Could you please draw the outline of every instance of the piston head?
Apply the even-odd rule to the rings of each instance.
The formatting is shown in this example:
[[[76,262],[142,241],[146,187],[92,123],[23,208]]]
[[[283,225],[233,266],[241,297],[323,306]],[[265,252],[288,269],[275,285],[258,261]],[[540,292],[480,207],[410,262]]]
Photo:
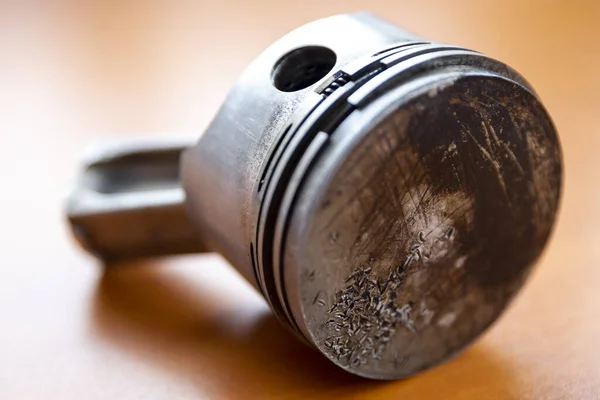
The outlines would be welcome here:
[[[549,236],[557,210],[561,181],[560,150],[554,126],[530,85],[509,66],[473,51],[420,39],[368,15],[333,17],[304,26],[277,42],[249,67],[199,144],[184,157],[183,171],[190,212],[215,246],[261,291],[279,318],[293,331],[342,368],[362,376],[385,379],[408,376],[443,361],[463,349],[495,321],[525,281]],[[215,202],[206,193],[221,194]]]

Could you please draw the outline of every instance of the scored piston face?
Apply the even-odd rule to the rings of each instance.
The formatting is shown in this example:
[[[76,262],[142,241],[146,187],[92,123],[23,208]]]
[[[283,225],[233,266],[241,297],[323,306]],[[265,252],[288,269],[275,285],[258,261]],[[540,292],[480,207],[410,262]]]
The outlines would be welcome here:
[[[499,316],[524,281],[548,239],[557,208],[561,176],[559,147],[553,128],[543,107],[531,93],[504,79],[473,76],[459,78],[442,88],[400,100],[394,92],[370,110],[350,116],[332,136],[332,147],[314,167],[332,170],[327,176],[310,176],[299,201],[308,205],[299,208],[295,221],[295,242],[286,259],[287,282],[301,304],[295,315],[303,320],[311,341],[335,363],[359,375],[378,378],[395,378],[410,375],[450,357],[473,340]]]
[[[465,51],[440,47],[434,55],[430,45],[419,44],[402,50],[423,57],[421,63],[408,56],[386,76],[381,71],[361,81],[344,74],[339,87],[314,108],[299,129],[285,131],[279,146],[285,146],[260,188],[272,197],[264,197],[258,227],[257,243],[264,246],[253,261],[262,290],[280,317],[340,366],[356,374],[377,378],[395,378],[410,375],[452,356],[479,335],[500,315],[522,284],[547,241],[557,208],[560,184],[560,152],[552,124],[536,97],[525,87],[506,76],[480,67],[482,57]],[[378,75],[386,78],[369,88]],[[425,54],[414,51],[420,47],[430,50]]]

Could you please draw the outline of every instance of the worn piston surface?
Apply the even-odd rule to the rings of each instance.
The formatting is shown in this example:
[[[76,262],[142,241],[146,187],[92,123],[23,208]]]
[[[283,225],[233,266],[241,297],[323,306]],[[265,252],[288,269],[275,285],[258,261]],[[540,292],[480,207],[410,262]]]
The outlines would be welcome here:
[[[557,211],[561,182],[561,152],[553,123],[532,88],[515,70],[475,51],[420,39],[366,13],[331,17],[305,25],[276,42],[249,66],[198,143],[182,152],[179,177],[185,194],[180,200],[205,249],[222,253],[264,296],[281,321],[337,365],[353,373],[371,378],[388,379],[408,376],[436,364],[459,352],[495,321],[525,281],[548,239]]]

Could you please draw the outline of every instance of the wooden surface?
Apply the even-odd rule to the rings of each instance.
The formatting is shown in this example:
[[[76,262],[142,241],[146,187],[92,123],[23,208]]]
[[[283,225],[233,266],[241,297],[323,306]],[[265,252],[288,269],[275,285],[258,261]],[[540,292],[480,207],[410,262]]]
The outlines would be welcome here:
[[[274,1],[163,2],[131,1],[44,2],[0,0],[0,158],[2,193],[0,204],[0,399],[194,399],[198,398],[291,399],[600,399],[600,22],[600,3],[592,1],[388,1],[308,0],[300,2]],[[474,48],[511,64],[533,83],[547,106],[561,134],[566,166],[566,183],[559,222],[549,246],[529,284],[503,318],[468,351],[440,367],[404,381],[381,383],[355,378],[340,371],[295,340],[274,319],[260,297],[217,255],[192,256],[128,266],[104,274],[98,263],[76,248],[63,221],[61,206],[82,149],[92,141],[108,137],[126,138],[180,131],[192,137],[200,133],[245,65],[262,49],[288,30],[317,17],[368,8],[426,37]]]

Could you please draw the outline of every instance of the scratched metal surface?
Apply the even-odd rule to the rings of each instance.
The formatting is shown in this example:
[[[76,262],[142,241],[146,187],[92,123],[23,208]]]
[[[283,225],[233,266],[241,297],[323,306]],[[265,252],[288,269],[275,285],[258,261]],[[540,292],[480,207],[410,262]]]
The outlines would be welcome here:
[[[392,92],[370,108],[349,118],[331,137],[347,149],[338,167],[317,162],[314,170],[334,168],[333,177],[311,177],[299,202],[317,197],[314,214],[301,212],[298,219],[312,218],[301,228],[306,230],[305,239],[295,252],[299,260],[303,310],[312,339],[334,362],[355,373],[375,377],[394,377],[410,375],[455,354],[487,328],[503,310],[524,282],[547,240],[558,205],[561,178],[560,149],[553,127],[540,103],[528,92],[506,80],[470,76],[443,83],[440,88],[423,90],[406,103],[399,103]],[[355,131],[360,132],[357,146],[343,145]],[[389,115],[377,123],[370,120],[380,109]]]
[[[301,2],[223,0],[211,3],[185,1],[154,2],[111,0],[81,2],[65,0],[48,2],[0,1],[0,163],[3,188],[0,204],[0,399],[84,399],[128,398],[147,399],[197,398],[292,399],[596,399],[600,397],[600,325],[599,213],[600,185],[597,181],[600,115],[600,47],[599,4],[594,1],[403,1],[309,0]],[[261,298],[222,259],[214,256],[187,257],[134,265],[104,275],[95,261],[74,247],[62,217],[63,199],[84,145],[112,134],[121,139],[183,131],[193,137],[205,127],[240,72],[260,51],[290,29],[322,16],[366,8],[423,36],[475,49],[507,62],[529,79],[542,98],[559,130],[565,158],[565,188],[559,222],[546,251],[526,287],[499,322],[470,349],[440,367],[410,379],[382,384],[352,377],[303,346],[274,319]]]

